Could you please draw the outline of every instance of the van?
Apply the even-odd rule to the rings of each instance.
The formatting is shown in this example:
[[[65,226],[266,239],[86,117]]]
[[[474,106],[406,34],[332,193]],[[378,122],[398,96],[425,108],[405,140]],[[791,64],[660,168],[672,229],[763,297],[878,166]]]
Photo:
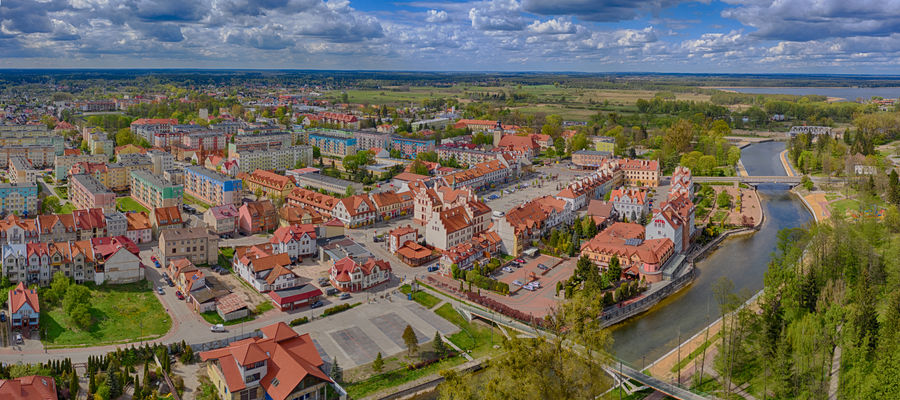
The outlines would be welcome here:
[[[493,211],[493,216],[497,218],[501,218],[505,216],[505,212],[501,211]]]
[[[339,290],[335,288],[332,287],[327,289],[326,292],[327,295],[335,295],[339,293]]]

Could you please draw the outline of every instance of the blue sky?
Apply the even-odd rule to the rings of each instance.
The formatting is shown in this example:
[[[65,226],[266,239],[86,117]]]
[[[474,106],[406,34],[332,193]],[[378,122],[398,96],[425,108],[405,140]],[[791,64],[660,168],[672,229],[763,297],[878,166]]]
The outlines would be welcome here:
[[[488,71],[682,72],[900,74],[900,0],[715,0],[701,1],[657,0],[511,0],[449,1],[415,0],[1,0],[0,5],[0,68],[271,68]]]

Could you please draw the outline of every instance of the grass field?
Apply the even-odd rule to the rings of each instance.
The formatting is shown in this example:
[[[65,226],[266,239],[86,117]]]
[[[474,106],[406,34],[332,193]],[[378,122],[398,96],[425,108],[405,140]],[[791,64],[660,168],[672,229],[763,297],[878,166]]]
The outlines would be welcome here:
[[[376,105],[406,106],[412,103],[421,104],[422,100],[433,98],[458,98],[464,103],[478,98],[482,94],[497,94],[504,93],[509,99],[514,93],[525,98],[516,102],[513,108],[525,112],[535,112],[559,114],[565,119],[578,120],[586,120],[601,108],[606,111],[636,112],[635,103],[637,99],[652,99],[658,92],[646,90],[629,90],[572,88],[551,85],[479,86],[458,85],[449,87],[385,87],[377,89],[346,90],[349,102]],[[685,93],[674,93],[677,100],[708,101],[711,97],[705,94]],[[340,102],[342,91],[327,92],[326,98]]]
[[[245,322],[252,321],[257,316],[253,315],[249,315],[245,317],[229,321],[225,321],[218,313],[214,311],[206,312],[200,314],[203,319],[207,322],[211,324],[222,324],[226,326],[236,325]]]
[[[53,188],[59,198],[62,199],[68,199],[68,192],[67,187],[63,186],[57,186]]]
[[[148,209],[129,196],[116,198],[116,207],[119,211],[126,212],[145,212],[149,214],[150,212]]]
[[[203,208],[202,210],[198,210],[202,212],[211,207],[210,205],[190,195],[184,193],[183,198],[185,203],[190,204],[195,206],[199,206]]]
[[[70,323],[67,316],[60,306],[47,310],[42,304],[41,326],[46,332],[44,339],[45,345],[53,347],[75,347],[85,345],[95,345],[132,342],[160,337],[170,329],[172,321],[153,292],[150,284],[146,280],[131,284],[98,286],[91,284],[85,285],[91,290],[91,313],[93,322],[89,330],[80,330]]]
[[[412,299],[426,308],[430,309],[439,303],[440,303],[440,299],[426,292],[422,291],[418,291],[412,295]],[[401,293],[408,294],[410,293],[411,289],[409,285],[403,285],[400,289]]]
[[[858,211],[860,204],[858,200],[852,199],[845,199],[830,203],[829,206],[834,214],[845,215],[847,210],[854,210]]]
[[[75,206],[71,203],[66,203],[61,205],[60,208],[59,214],[70,214],[75,210]]]

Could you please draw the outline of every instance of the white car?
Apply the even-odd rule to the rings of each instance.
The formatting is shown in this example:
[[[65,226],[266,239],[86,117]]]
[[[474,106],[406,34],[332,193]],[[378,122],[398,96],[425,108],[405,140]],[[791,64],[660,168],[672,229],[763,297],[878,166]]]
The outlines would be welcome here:
[[[223,324],[217,324],[210,327],[211,332],[225,332],[225,328]]]
[[[511,268],[509,267],[504,267],[503,266],[502,271],[509,273],[513,272],[515,271]]]

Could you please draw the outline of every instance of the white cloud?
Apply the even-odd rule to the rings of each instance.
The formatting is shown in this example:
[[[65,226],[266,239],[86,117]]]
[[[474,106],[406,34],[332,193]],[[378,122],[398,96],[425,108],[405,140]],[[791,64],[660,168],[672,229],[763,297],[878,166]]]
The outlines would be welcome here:
[[[443,23],[449,21],[449,16],[447,12],[443,10],[436,10],[432,9],[427,11],[425,21],[431,23]]]

